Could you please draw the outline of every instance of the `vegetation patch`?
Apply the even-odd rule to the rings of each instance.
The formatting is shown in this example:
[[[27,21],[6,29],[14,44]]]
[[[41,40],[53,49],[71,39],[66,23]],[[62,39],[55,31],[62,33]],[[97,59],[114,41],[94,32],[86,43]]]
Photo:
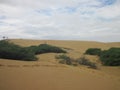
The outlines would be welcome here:
[[[102,51],[101,55],[100,56],[100,60],[102,61],[103,65],[112,66],[120,66],[120,48],[109,48],[111,49]]]
[[[9,59],[19,60],[34,61],[38,59],[34,56],[37,54],[48,53],[52,52],[55,53],[66,53],[66,51],[61,49],[61,48],[54,46],[53,46],[46,44],[42,44],[38,46],[23,47],[22,47],[18,45],[13,44],[15,43],[11,43],[5,40],[1,40],[0,43],[0,58]]]
[[[94,55],[98,55],[99,56],[101,61],[102,61],[103,65],[110,66],[120,66],[120,48],[111,48],[107,50],[102,51],[99,49],[95,48],[91,48],[87,50],[86,50],[85,54]]]
[[[38,46],[31,46],[26,48],[28,49],[36,54],[50,53],[66,53],[66,51],[58,47],[46,44],[41,44]]]
[[[22,60],[33,61],[38,59],[36,58],[34,53],[29,51],[29,50],[25,48],[18,45],[12,44],[14,43],[10,43],[7,41],[4,40],[0,41],[0,58],[9,59]]]
[[[101,53],[101,49],[97,48],[90,48],[86,50],[85,54],[94,55],[98,55],[98,57]]]
[[[79,65],[84,65],[90,67],[88,68],[97,69],[99,68],[97,66],[96,63],[92,62],[84,57],[82,57],[78,59],[74,60],[68,56],[63,54],[63,55],[56,56],[56,59],[59,59],[59,63],[64,64],[76,66]]]
[[[59,63],[63,64],[72,65],[72,59],[69,57],[63,54],[63,55],[56,56],[56,59],[60,59],[59,62]]]
[[[81,65],[85,65],[89,67],[89,68],[98,69],[97,65],[95,64],[97,63],[92,62],[84,57],[80,57],[82,58],[77,59],[77,62]]]

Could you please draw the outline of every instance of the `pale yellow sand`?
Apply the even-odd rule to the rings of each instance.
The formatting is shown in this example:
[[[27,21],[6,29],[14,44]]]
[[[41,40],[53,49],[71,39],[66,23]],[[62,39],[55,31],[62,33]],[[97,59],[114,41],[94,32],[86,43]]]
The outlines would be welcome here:
[[[120,67],[109,67],[101,66],[100,64],[100,70],[96,70],[84,67],[85,66],[77,66],[77,67],[60,64],[59,64],[55,58],[55,54],[56,56],[58,54],[50,53],[48,54],[43,54],[36,56],[40,59],[38,61],[34,62],[19,61],[13,60],[0,59],[0,90],[120,90]],[[43,40],[39,41],[40,40],[11,40],[13,41],[10,41],[23,46],[38,45],[42,43],[46,43],[61,47],[68,48],[69,48],[68,52],[70,53],[66,54],[73,58],[78,58],[84,53],[86,49],[91,48],[98,48],[107,49],[111,47],[120,47],[120,43],[105,43],[80,41],[54,41],[46,40],[48,41]],[[97,56],[93,56],[87,55],[86,57],[97,62],[99,65],[100,63]]]

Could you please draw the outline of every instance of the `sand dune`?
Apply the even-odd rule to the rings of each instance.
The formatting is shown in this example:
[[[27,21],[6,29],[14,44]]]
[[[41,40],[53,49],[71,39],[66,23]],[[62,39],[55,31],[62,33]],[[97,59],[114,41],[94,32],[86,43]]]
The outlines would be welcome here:
[[[21,61],[4,59],[0,59],[0,90],[120,90],[120,67],[110,67],[100,66],[100,70],[96,70],[84,67],[85,66],[79,66],[77,67],[60,64],[59,64],[55,58],[56,53],[47,53],[49,54],[44,54],[38,55],[36,56],[40,59],[37,61],[33,62]],[[111,47],[120,47],[120,43],[106,43],[87,41],[67,41],[41,40],[31,40],[13,39],[15,40],[10,40],[10,42],[13,42],[19,45],[23,46],[38,45],[43,43],[47,43],[53,45],[65,48],[67,48],[69,52],[68,55],[73,58],[78,58],[84,53],[86,49],[91,48],[96,48],[107,49]],[[99,63],[98,57],[88,55],[86,57]]]

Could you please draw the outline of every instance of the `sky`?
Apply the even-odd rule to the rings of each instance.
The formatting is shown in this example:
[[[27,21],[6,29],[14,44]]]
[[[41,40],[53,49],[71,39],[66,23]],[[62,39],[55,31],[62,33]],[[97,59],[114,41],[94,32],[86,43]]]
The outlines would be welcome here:
[[[60,40],[85,40],[90,41],[111,42],[120,42],[120,0],[0,0],[0,38],[1,40],[3,36],[5,36],[9,38],[30,39],[35,39]]]

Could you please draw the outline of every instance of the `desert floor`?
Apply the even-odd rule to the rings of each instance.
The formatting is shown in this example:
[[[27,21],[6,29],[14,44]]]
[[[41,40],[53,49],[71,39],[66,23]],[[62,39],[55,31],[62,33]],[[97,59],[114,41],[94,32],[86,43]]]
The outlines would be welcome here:
[[[29,62],[25,61],[9,60],[5,59],[0,59],[0,90],[120,90],[120,67],[114,67],[102,66],[97,56],[86,55],[87,58],[95,62],[99,65],[99,69],[97,70],[89,68],[85,66],[70,66],[62,64],[59,64],[55,57],[55,56],[59,54],[51,53],[47,53],[49,54],[44,54],[38,55],[36,56],[40,59],[37,61],[33,61]],[[75,59],[81,57],[85,51],[89,48],[100,48],[104,50],[113,47],[120,47],[120,42],[112,43],[105,43],[89,41],[66,41],[58,40],[60,41],[50,40],[29,40],[17,39],[13,39],[15,40],[10,40],[10,42],[14,42],[16,44],[23,46],[37,45],[45,43],[52,45],[57,46],[64,48],[66,48],[68,51],[67,55]]]

